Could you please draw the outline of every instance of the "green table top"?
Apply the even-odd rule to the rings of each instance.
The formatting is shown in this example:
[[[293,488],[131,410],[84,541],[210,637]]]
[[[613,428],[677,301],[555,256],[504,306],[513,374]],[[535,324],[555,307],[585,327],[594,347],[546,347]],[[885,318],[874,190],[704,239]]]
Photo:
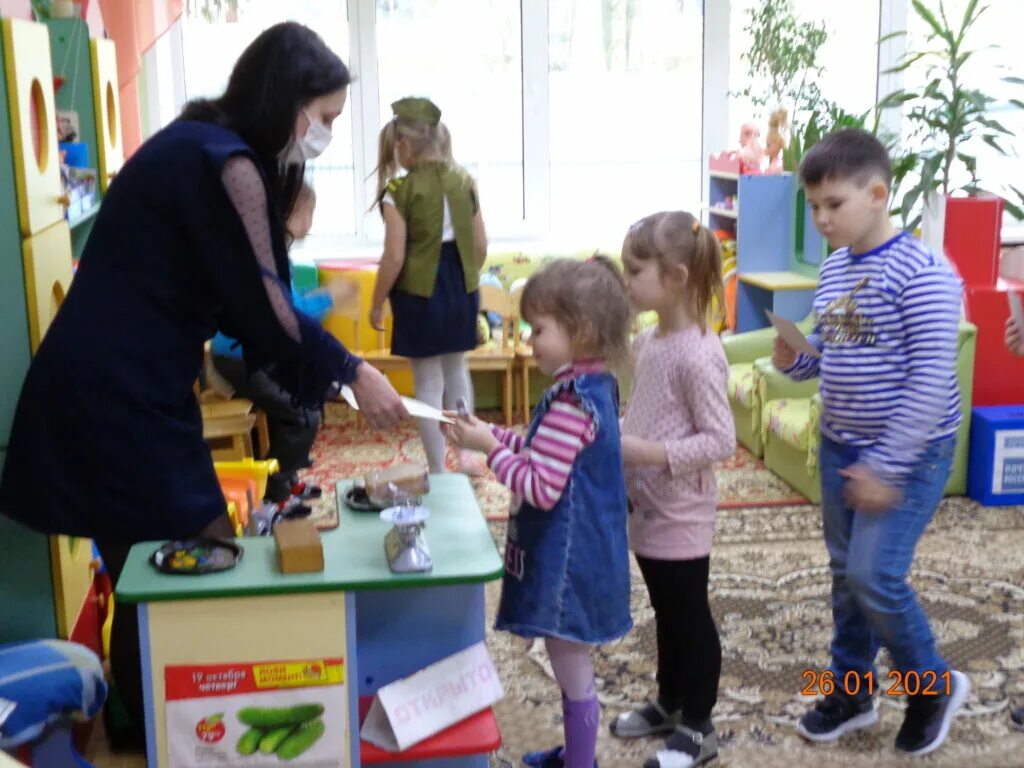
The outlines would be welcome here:
[[[163,542],[144,542],[133,546],[116,588],[117,600],[126,603],[331,591],[352,591],[481,582],[500,578],[503,566],[466,476],[459,474],[431,475],[431,490],[423,502],[432,511],[424,532],[434,565],[431,573],[395,574],[389,570],[384,552],[384,537],[391,525],[380,520],[377,513],[355,512],[339,502],[339,528],[322,534],[325,566],[323,572],[283,575],[278,570],[274,537],[248,537],[239,540],[245,555],[233,570],[199,576],[170,575],[159,572],[149,562],[149,557]],[[352,480],[337,483],[339,500]]]

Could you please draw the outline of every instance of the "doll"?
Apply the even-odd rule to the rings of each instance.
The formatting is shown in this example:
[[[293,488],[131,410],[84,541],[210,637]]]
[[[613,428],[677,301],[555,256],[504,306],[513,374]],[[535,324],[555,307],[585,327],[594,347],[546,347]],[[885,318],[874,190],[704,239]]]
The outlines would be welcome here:
[[[741,126],[740,143],[740,149],[739,154],[743,172],[760,173],[764,152],[759,140],[760,131],[755,124],[747,122]]]
[[[768,158],[768,166],[765,172],[769,174],[781,174],[783,170],[783,151],[787,143],[783,132],[788,128],[788,115],[786,109],[778,109],[769,116],[769,128],[766,139],[765,151]]]

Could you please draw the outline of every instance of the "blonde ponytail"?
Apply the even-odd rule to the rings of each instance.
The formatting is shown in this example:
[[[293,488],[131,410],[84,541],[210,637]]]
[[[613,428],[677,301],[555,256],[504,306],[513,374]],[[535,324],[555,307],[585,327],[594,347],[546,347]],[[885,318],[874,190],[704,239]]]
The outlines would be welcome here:
[[[382,204],[388,183],[397,176],[397,161],[395,156],[396,146],[396,126],[394,121],[390,121],[380,130],[378,146],[378,164],[376,169],[377,179],[377,193],[372,207],[378,207]]]
[[[724,309],[724,287],[723,283],[720,245],[714,233],[695,218],[694,227],[695,248],[689,277],[695,303],[696,314],[702,330],[706,330],[708,321],[713,320],[711,316],[712,308],[716,306],[720,313]]]

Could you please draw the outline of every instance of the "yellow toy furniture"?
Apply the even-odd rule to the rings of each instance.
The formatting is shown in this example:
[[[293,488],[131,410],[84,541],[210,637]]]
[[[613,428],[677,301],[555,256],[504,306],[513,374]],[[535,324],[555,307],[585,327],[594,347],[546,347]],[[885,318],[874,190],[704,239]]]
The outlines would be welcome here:
[[[759,458],[763,455],[761,421],[763,403],[758,386],[758,372],[754,363],[761,358],[770,358],[776,335],[774,328],[770,327],[721,338],[729,365],[728,396],[733,414],[738,441]],[[811,383],[794,383],[793,397],[808,397],[818,390],[816,380]],[[812,314],[797,324],[805,334],[812,331],[815,321]]]
[[[817,393],[818,379],[807,382],[794,382],[774,368],[769,359],[761,359],[755,365],[755,374],[762,411],[760,422],[765,466],[817,504],[820,500],[820,484],[818,469],[821,399]],[[945,489],[945,495],[962,495],[966,493],[975,347],[977,330],[973,324],[961,321],[958,340],[957,377],[960,390],[962,419],[956,437],[957,441],[950,476]],[[813,393],[807,393],[808,387],[813,387]]]
[[[215,471],[219,478],[241,478],[255,480],[257,501],[265,496],[269,476],[280,471],[279,462],[275,459],[256,460],[249,458],[237,461],[215,461],[214,465]]]

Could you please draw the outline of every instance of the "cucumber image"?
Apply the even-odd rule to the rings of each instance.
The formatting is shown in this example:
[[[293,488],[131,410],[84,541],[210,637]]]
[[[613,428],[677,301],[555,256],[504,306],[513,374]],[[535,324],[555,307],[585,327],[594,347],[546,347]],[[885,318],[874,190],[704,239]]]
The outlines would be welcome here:
[[[326,728],[322,718],[318,718],[303,723],[289,734],[277,749],[276,754],[282,760],[291,760],[303,753],[315,744],[324,733]]]
[[[257,749],[263,736],[263,731],[257,728],[251,728],[240,737],[235,750],[242,755],[252,755]]]
[[[323,705],[317,703],[313,704],[301,704],[289,707],[247,707],[240,709],[237,713],[238,720],[243,724],[266,731],[287,726],[294,726],[322,715],[324,711]]]
[[[295,726],[288,725],[268,731],[263,736],[259,742],[259,751],[265,754],[270,754],[274,753],[287,736],[295,729]]]

